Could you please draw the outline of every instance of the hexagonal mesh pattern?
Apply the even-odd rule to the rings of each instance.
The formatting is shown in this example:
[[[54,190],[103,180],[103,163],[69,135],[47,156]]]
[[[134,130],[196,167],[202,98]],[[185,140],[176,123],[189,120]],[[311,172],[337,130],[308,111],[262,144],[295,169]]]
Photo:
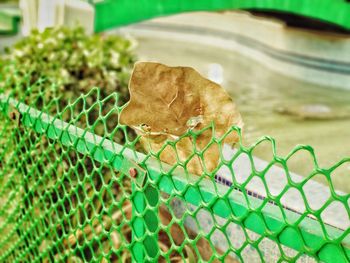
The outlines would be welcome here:
[[[213,136],[210,144],[219,144],[221,155],[219,165],[215,171],[196,176],[189,174],[187,170],[188,160],[180,160],[174,165],[163,164],[159,159],[160,153],[142,153],[138,138],[128,127],[118,124],[118,116],[123,107],[118,105],[118,93],[102,97],[98,88],[61,107],[60,99],[47,99],[43,90],[34,95],[21,97],[15,92],[1,95],[0,134],[0,262],[7,262],[121,262],[184,262],[232,262],[287,261],[310,262],[346,262],[350,261],[349,195],[335,190],[332,183],[332,175],[345,165],[349,165],[350,159],[345,159],[329,169],[320,169],[311,147],[298,146],[285,158],[277,156],[273,139],[265,137],[248,149],[240,143],[233,150],[222,143],[224,139]],[[288,162],[301,153],[309,155],[313,168],[307,177],[299,177],[288,170]],[[263,144],[271,145],[272,160],[268,162],[261,162],[253,156],[254,150]],[[201,152],[194,148],[192,158],[203,158],[205,151]],[[183,136],[190,136],[195,141],[200,133],[189,132]],[[326,183],[322,185],[312,180],[318,176]],[[176,151],[176,141],[167,143]],[[238,128],[232,127],[231,132],[239,132]],[[209,127],[215,134],[215,127]],[[28,87],[27,96],[32,91]]]

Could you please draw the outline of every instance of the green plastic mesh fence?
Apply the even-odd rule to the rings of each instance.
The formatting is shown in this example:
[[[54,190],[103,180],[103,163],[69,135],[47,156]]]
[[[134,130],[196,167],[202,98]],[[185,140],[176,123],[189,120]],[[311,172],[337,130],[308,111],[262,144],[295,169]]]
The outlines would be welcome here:
[[[265,137],[251,147],[246,147],[239,142],[233,150],[222,144],[224,138],[213,137],[209,145],[217,144],[221,152],[220,163],[213,172],[197,176],[189,174],[186,166],[190,160],[180,160],[173,166],[162,163],[159,159],[160,153],[142,153],[139,146],[139,139],[129,128],[118,123],[118,116],[123,106],[118,103],[118,93],[102,96],[98,87],[75,100],[62,105],[59,97],[55,99],[47,98],[45,90],[31,88],[42,85],[43,79],[33,83],[28,83],[25,96],[20,96],[15,87],[12,93],[1,93],[0,105],[0,262],[208,262],[280,262],[287,261],[310,262],[350,262],[349,195],[335,190],[332,183],[332,175],[345,165],[349,165],[350,159],[345,159],[329,169],[320,169],[311,147],[299,146],[286,157],[277,156],[273,139]],[[301,152],[307,153],[313,161],[313,169],[306,178],[296,177],[288,168],[288,161]],[[264,143],[270,144],[273,157],[271,161],[261,165],[254,156],[254,150]],[[194,148],[192,158],[203,158],[205,150],[199,151]],[[195,141],[201,132],[188,132],[185,136],[189,136]],[[316,183],[312,180],[316,175],[324,178],[324,184]],[[176,149],[176,141],[163,145]],[[241,132],[233,126],[230,132]],[[207,127],[214,132],[216,127]]]

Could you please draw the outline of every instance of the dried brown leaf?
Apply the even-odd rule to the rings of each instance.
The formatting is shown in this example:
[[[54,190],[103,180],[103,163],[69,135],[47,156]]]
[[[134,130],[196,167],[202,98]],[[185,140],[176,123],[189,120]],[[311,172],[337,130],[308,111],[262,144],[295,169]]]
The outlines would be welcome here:
[[[209,172],[216,168],[219,158],[219,150],[218,145],[214,143],[207,147],[213,136],[218,138],[227,133],[231,126],[235,125],[239,127],[243,126],[241,116],[228,93],[219,85],[203,77],[194,69],[187,67],[169,67],[163,64],[147,62],[140,62],[135,65],[129,85],[130,101],[121,113],[119,122],[131,127],[142,136],[142,144],[147,151],[157,152],[163,147],[166,140],[179,140],[175,147],[167,146],[160,155],[161,160],[172,165],[179,161],[183,162],[188,161],[187,168],[190,173],[201,175],[205,170]],[[215,126],[215,135],[212,129],[207,129],[194,140],[189,135],[178,139],[189,130],[199,131],[212,124]],[[237,132],[232,132],[225,138],[224,143],[233,144],[239,140]],[[205,150],[203,157],[195,156],[189,160],[195,149],[199,151]]]

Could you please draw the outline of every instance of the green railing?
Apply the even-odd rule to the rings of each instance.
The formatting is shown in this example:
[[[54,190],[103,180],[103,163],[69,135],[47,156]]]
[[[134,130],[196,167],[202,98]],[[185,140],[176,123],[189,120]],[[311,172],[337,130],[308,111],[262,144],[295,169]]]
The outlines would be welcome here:
[[[95,30],[98,32],[118,26],[136,22],[157,17],[186,12],[203,11],[238,10],[236,9],[247,10],[255,10],[276,11],[290,13],[317,19],[338,25],[350,30],[350,5],[349,1],[343,0],[190,0],[137,0],[133,1],[123,0],[107,0],[103,1],[90,1],[95,3],[96,16],[95,21]]]
[[[207,261],[224,260],[230,262],[247,260],[246,255],[255,251],[262,262],[267,259],[263,244],[268,240],[275,246],[276,260],[285,261],[303,260],[305,256],[326,262],[348,262],[350,258],[350,230],[348,224],[341,229],[328,225],[323,214],[333,202],[341,203],[343,209],[350,216],[349,196],[335,191],[331,179],[331,173],[344,163],[349,163],[350,159],[345,159],[327,170],[316,167],[306,179],[295,183],[288,172],[287,160],[299,151],[300,147],[295,149],[287,158],[276,156],[263,171],[256,171],[251,153],[257,145],[248,148],[239,143],[237,151],[231,159],[224,159],[223,154],[217,167],[229,167],[232,186],[220,184],[215,177],[216,171],[199,176],[189,175],[186,166],[189,160],[180,160],[174,165],[163,164],[159,159],[160,153],[140,153],[135,150],[140,138],[128,139],[127,127],[119,124],[117,119],[122,107],[118,107],[118,94],[113,94],[101,99],[99,89],[92,89],[90,93],[81,97],[63,108],[59,108],[59,99],[45,103],[44,93],[40,93],[35,103],[31,107],[10,96],[1,95],[1,138],[8,138],[2,142],[0,180],[1,185],[0,194],[0,262],[96,261],[100,262],[119,261],[151,262],[162,261]],[[330,198],[319,209],[314,210],[309,206],[303,186],[316,175],[322,173],[329,181]],[[279,195],[271,195],[266,175],[269,168],[279,163],[286,171],[288,181]],[[250,157],[251,173],[244,183],[237,182],[233,165],[242,153]],[[305,203],[305,211],[298,212],[287,208],[281,201],[290,189],[297,190]],[[265,184],[267,196],[263,198],[252,196],[246,188],[252,178],[258,178]],[[204,219],[200,215],[204,209],[215,222],[208,231],[203,224]],[[214,233],[220,233],[220,242],[227,243],[227,248],[223,251],[213,239]],[[173,203],[176,199],[186,206],[185,211],[179,215]],[[229,227],[239,227],[242,231],[241,236],[230,236]],[[124,134],[124,145],[114,143],[115,135]],[[217,143],[222,151],[224,138],[213,138],[210,144]],[[189,218],[198,226],[196,232],[190,229],[187,222]],[[106,122],[115,121],[115,129],[107,130]],[[184,134],[195,140],[202,132]],[[244,241],[237,247],[234,242],[243,236]],[[193,154],[202,159],[203,154],[193,149]],[[239,129],[233,127],[229,133],[240,133]],[[176,140],[165,144],[176,148]],[[160,240],[168,239],[166,249]],[[106,110],[112,99],[115,106]],[[164,221],[164,213],[170,217]],[[203,253],[203,248],[212,252]],[[263,137],[262,141],[272,139]],[[256,238],[250,236],[255,232]]]
[[[10,6],[1,6],[1,3],[0,6],[0,35],[12,35],[17,34],[19,30],[20,16],[20,12],[18,8]]]

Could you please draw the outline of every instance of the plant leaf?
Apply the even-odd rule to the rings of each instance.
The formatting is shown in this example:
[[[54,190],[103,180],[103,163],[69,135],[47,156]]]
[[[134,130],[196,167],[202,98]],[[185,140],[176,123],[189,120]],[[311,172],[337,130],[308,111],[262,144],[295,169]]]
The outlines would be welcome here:
[[[186,252],[187,256],[186,261],[188,263],[194,263],[196,262],[196,258],[195,255],[190,246],[186,245],[185,244],[184,248]]]
[[[201,176],[204,171],[209,172],[216,168],[219,158],[219,146],[215,143],[209,144],[213,137],[219,138],[229,131],[232,125],[243,127],[241,116],[229,95],[221,86],[203,77],[194,69],[187,67],[169,67],[163,64],[148,62],[140,62],[135,65],[129,85],[130,101],[120,114],[120,123],[130,126],[142,137],[142,143],[146,151],[159,152],[163,146],[166,140],[177,141],[176,146],[167,146],[160,155],[161,160],[172,165],[179,161],[186,162],[188,171]],[[200,133],[195,139],[190,136],[183,136],[188,130],[199,131],[211,125],[216,129],[207,129]],[[225,143],[233,144],[239,140],[237,132],[232,132],[224,139]],[[202,155],[193,155],[195,149],[199,151],[204,151]]]

